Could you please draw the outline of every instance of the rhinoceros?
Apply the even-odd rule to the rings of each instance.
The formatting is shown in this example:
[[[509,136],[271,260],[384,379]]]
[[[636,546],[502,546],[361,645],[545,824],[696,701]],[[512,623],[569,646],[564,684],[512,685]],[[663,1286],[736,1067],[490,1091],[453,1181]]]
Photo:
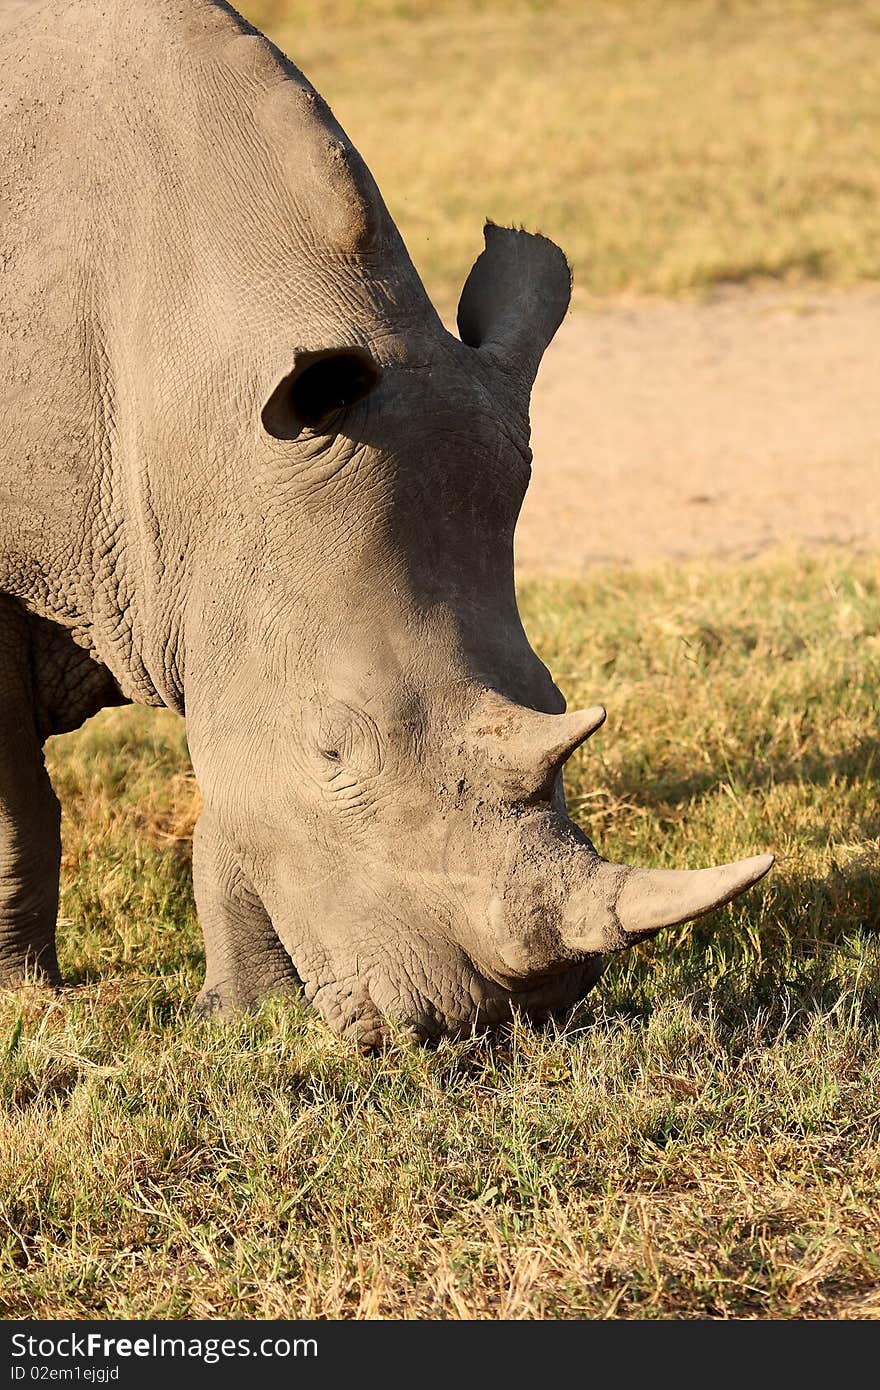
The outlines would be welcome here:
[[[55,940],[60,852],[59,807],[43,763],[43,743],[112,704],[138,702],[183,713],[203,804],[193,846],[194,891],[207,950],[201,1012],[250,1006],[270,992],[302,989],[332,1027],[372,1047],[398,1027],[424,1039],[567,1010],[597,981],[607,955],[728,902],[768,871],[771,855],[691,872],[612,865],[566,814],[561,768],[605,718],[601,707],[565,713],[565,701],[523,633],[514,589],[513,532],[530,474],[529,401],[537,367],[570,302],[570,271],[563,253],[547,238],[491,224],[460,296],[457,338],[440,323],[367,167],[311,84],[271,43],[221,0],[0,0],[0,346],[3,368],[0,454],[0,975],[9,986],[32,973],[59,982]]]

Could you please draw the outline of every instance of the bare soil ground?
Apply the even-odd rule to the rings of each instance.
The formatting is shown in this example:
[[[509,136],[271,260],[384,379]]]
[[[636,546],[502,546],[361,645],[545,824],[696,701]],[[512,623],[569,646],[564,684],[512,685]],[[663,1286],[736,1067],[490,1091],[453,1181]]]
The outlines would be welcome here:
[[[534,473],[517,534],[518,573],[571,573],[602,563],[640,564],[698,555],[743,559],[781,542],[880,549],[880,290],[733,291],[710,302],[647,302],[570,315],[541,366],[533,402]]]

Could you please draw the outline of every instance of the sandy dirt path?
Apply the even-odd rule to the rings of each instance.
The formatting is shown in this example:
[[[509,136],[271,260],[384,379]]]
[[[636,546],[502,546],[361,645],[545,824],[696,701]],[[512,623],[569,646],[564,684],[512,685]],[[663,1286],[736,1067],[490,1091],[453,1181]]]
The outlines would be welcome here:
[[[573,573],[598,563],[646,563],[689,556],[749,557],[776,543],[841,544],[880,550],[880,290],[848,293],[735,293],[710,303],[650,303],[570,315],[547,354],[533,396],[534,471],[517,534],[518,574]]]

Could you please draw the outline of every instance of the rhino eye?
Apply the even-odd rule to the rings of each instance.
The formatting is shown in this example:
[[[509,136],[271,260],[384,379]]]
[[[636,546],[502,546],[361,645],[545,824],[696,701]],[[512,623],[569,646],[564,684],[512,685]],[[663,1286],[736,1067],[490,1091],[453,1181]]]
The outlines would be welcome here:
[[[383,760],[380,735],[376,724],[363,709],[353,707],[341,701],[333,701],[321,713],[314,737],[314,750],[324,763],[336,769],[341,766],[358,779],[376,775],[382,767]]]
[[[367,351],[357,347],[298,354],[295,367],[277,386],[262,412],[262,422],[269,434],[278,439],[294,439],[303,426],[318,430],[327,424],[338,410],[354,405],[372,391],[379,382],[381,370]]]

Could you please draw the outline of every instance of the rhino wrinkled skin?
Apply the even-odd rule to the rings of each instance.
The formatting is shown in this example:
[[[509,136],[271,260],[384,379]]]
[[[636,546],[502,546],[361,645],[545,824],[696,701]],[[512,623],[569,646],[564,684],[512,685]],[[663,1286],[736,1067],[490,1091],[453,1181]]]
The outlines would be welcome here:
[[[194,840],[194,884],[207,955],[202,1011],[250,1005],[269,992],[302,987],[332,1027],[376,1044],[390,1018],[424,1038],[567,1009],[598,979],[605,954],[728,901],[768,870],[769,856],[693,873],[638,870],[607,864],[566,815],[560,768],[605,717],[601,708],[565,714],[565,703],[520,626],[513,581],[512,535],[530,473],[528,399],[540,358],[569,306],[570,274],[563,254],[546,238],[492,226],[461,297],[458,339],[442,327],[367,169],[326,106],[297,69],[227,5],[206,0],[0,0],[0,354],[0,979],[12,986],[33,971],[55,983],[60,811],[43,764],[42,743],[111,704],[133,701],[183,712],[204,806]]]

